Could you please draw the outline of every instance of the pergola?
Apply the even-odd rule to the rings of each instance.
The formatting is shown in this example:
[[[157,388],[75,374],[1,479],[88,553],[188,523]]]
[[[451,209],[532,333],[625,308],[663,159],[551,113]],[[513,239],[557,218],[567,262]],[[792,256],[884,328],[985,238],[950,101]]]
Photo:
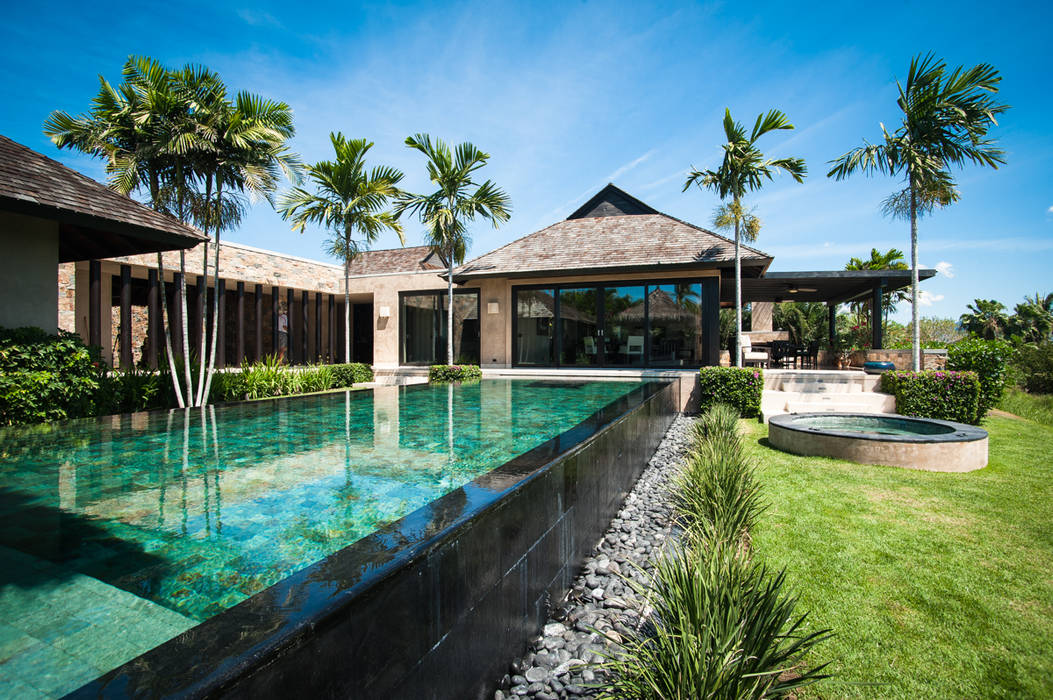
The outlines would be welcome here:
[[[835,328],[836,308],[838,304],[870,300],[872,316],[871,321],[872,347],[878,350],[884,346],[880,320],[883,314],[883,293],[911,287],[911,270],[844,270],[837,271],[766,272],[763,276],[742,278],[742,302],[822,302],[828,305],[830,336],[832,340]],[[725,280],[721,287],[721,302],[734,302],[734,280]],[[919,280],[926,280],[936,275],[936,269],[920,269]]]

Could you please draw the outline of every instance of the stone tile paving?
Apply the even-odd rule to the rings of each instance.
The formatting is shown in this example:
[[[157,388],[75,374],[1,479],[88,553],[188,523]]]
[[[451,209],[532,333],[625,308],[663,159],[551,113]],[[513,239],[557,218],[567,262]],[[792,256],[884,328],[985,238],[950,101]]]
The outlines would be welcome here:
[[[653,560],[672,533],[672,510],[668,498],[669,481],[687,452],[692,418],[681,416],[676,419],[606,533],[586,562],[567,597],[552,610],[541,634],[534,638],[526,655],[512,662],[508,673],[499,681],[494,700],[506,700],[523,697],[541,700],[594,698],[603,682],[602,673],[593,664],[619,649],[618,642],[640,625],[645,603],[623,578],[645,582]]]

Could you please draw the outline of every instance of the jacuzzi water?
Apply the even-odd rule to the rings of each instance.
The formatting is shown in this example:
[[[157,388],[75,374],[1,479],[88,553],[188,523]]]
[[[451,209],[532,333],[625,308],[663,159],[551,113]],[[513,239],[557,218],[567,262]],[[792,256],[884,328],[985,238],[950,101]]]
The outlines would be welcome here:
[[[641,386],[638,382],[541,382],[526,380],[487,380],[470,385],[392,387],[168,413],[141,414],[0,432],[0,697],[55,697],[70,691],[273,584],[571,428],[616,399]]]
[[[812,428],[819,430],[878,435],[911,436],[920,436],[943,435],[954,433],[955,429],[949,426],[922,420],[912,420],[900,417],[866,416],[851,415],[839,416],[824,415],[820,416],[802,416],[794,419],[794,424],[801,427]]]

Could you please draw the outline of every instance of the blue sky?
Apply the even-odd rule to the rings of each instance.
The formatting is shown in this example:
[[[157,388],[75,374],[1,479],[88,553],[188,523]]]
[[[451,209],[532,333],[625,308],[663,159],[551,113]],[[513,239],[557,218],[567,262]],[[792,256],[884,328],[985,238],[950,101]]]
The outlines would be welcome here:
[[[798,129],[768,136],[759,144],[768,155],[805,157],[810,172],[803,186],[781,177],[748,200],[765,224],[756,245],[775,256],[774,270],[840,269],[850,256],[867,257],[871,247],[909,249],[908,225],[881,217],[880,202],[901,183],[881,177],[836,182],[825,177],[828,161],[879,132],[879,122],[896,125],[895,80],[904,77],[912,54],[931,50],[953,65],[990,62],[1004,74],[1000,99],[1013,106],[993,132],[1007,153],[1008,164],[997,171],[972,167],[958,174],[962,201],[920,222],[920,261],[945,273],[923,284],[927,297],[922,314],[957,317],[974,297],[997,298],[1012,307],[1026,294],[1053,291],[1053,188],[1047,165],[1053,158],[1047,115],[1053,112],[1048,31],[1053,14],[1049,3],[831,3],[827,8],[805,3],[544,3],[370,4],[179,3],[153,10],[145,4],[12,3],[0,28],[0,73],[6,94],[0,116],[0,132],[100,180],[104,177],[101,163],[52,146],[40,129],[51,110],[85,111],[96,90],[98,73],[116,82],[128,54],[147,54],[172,65],[200,62],[219,72],[232,89],[245,89],[288,102],[297,116],[294,148],[308,162],[330,157],[329,131],[375,140],[372,159],[403,169],[406,189],[427,191],[422,158],[402,145],[405,136],[422,131],[452,142],[470,140],[493,156],[484,172],[510,193],[514,217],[497,231],[479,224],[473,228],[473,256],[562,219],[609,180],[670,215],[708,227],[717,199],[706,192],[680,193],[686,170],[719,165],[723,109],[750,125],[758,112],[774,107],[785,111]],[[323,230],[297,234],[263,202],[229,239],[307,257],[323,258]],[[407,221],[407,244],[422,242],[420,225]],[[390,235],[378,247],[398,245]]]

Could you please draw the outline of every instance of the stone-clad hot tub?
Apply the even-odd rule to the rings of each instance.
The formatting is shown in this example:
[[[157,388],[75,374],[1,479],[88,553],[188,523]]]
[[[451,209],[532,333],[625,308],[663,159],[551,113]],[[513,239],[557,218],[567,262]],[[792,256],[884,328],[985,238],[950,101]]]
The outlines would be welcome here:
[[[983,429],[955,422],[887,414],[827,413],[802,413],[773,416],[769,422],[769,441],[773,447],[794,454],[837,458],[868,464],[882,464],[922,470],[948,472],[966,472],[986,467],[988,459],[988,433]]]

